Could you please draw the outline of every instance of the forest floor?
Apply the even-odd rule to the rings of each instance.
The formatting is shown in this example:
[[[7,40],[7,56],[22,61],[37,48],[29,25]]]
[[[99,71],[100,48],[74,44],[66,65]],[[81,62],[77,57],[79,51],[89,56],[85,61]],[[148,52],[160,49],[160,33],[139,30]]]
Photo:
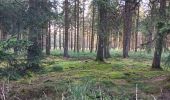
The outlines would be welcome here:
[[[120,53],[114,53],[112,58],[108,59],[105,63],[97,62],[95,60],[95,54],[84,53],[79,55],[72,55],[71,58],[64,58],[60,56],[59,57],[60,53],[52,52],[52,56],[46,58],[42,60],[42,64],[43,69],[37,73],[31,73],[31,71],[29,76],[25,76],[21,78],[14,81],[9,81],[1,80],[1,87],[6,87],[4,90],[6,95],[10,96],[9,100],[69,100],[134,100],[136,97],[136,92],[138,100],[170,100],[169,94],[170,92],[170,72],[166,69],[162,71],[156,70],[151,70],[151,60],[152,56],[148,56],[148,54],[139,53],[135,55],[134,52],[129,59],[123,59]],[[1,93],[3,94],[1,88]],[[2,85],[5,84],[5,86]]]

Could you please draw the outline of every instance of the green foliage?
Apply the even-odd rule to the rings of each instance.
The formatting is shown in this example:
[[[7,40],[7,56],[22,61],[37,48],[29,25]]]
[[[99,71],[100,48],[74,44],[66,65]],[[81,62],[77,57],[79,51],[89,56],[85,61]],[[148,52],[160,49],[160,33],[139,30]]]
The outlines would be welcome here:
[[[12,48],[20,48],[22,50],[26,50],[28,46],[32,45],[32,43],[28,41],[23,39],[24,40],[17,40],[17,38],[16,37],[12,37],[4,41],[1,41],[0,44],[0,49],[4,51],[5,50],[10,50]]]
[[[23,29],[26,23],[25,22],[25,18],[26,18],[25,14],[26,14],[25,12],[27,8],[27,4],[24,2],[22,1],[24,0],[16,0],[18,1],[12,0],[1,0],[0,4],[1,6],[0,5],[1,19],[0,17],[1,21],[1,25],[3,26],[3,31],[4,31],[8,33],[13,35],[19,32],[18,28],[22,28]]]
[[[167,22],[159,22],[158,25],[159,30],[160,28],[160,33],[165,34],[165,35],[169,34],[170,30],[170,22],[169,21]]]
[[[29,45],[30,47],[31,43],[29,41],[25,40],[17,40],[16,37],[12,37],[7,40],[3,41],[0,42],[0,63],[6,63],[6,67],[5,65],[3,69],[2,67],[1,70],[2,76],[10,77],[10,78],[14,79],[14,77],[19,77],[19,73],[21,75],[22,73],[22,76],[25,72],[26,64],[25,54],[27,53],[25,52],[27,49]]]
[[[53,65],[51,68],[50,72],[62,72],[63,71],[63,67],[60,66],[56,64],[57,65]]]
[[[23,51],[26,51],[29,45],[30,46],[31,44],[32,43],[26,40],[17,40],[16,37],[11,37],[10,39],[3,41],[0,42],[0,57],[1,61],[5,61],[4,60],[8,61],[9,65],[10,63],[11,58],[13,60],[17,59],[17,57],[24,54],[25,52]],[[18,52],[20,52],[20,55],[16,54],[14,49],[17,49]]]
[[[170,66],[170,56],[169,54],[166,58],[165,63],[165,68],[169,68]]]

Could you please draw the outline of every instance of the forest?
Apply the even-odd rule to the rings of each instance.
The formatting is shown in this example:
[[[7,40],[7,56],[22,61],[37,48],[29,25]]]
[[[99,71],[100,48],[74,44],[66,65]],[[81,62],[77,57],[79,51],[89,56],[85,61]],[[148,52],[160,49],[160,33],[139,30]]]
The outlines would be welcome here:
[[[170,0],[0,0],[0,100],[170,100],[170,18]]]

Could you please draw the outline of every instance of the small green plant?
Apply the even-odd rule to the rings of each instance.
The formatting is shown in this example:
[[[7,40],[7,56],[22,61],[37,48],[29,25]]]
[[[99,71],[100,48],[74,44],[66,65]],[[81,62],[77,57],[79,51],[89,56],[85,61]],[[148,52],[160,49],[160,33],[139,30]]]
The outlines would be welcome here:
[[[52,66],[50,72],[62,72],[63,71],[63,67],[60,66],[56,64]]]
[[[166,58],[165,63],[165,68],[168,69],[169,69],[170,65],[170,56],[169,54]]]

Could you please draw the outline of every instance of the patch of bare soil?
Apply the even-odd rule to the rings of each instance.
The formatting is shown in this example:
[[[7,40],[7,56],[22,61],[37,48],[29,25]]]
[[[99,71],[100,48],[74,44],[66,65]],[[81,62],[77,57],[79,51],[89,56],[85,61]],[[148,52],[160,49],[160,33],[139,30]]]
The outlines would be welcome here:
[[[154,83],[154,82],[158,82],[163,81],[167,79],[167,76],[158,76],[160,77],[155,77],[150,80],[150,81]]]
[[[157,76],[159,77],[155,77],[150,79],[145,80],[144,82],[149,83],[162,82],[162,81],[167,80],[167,76]]]

